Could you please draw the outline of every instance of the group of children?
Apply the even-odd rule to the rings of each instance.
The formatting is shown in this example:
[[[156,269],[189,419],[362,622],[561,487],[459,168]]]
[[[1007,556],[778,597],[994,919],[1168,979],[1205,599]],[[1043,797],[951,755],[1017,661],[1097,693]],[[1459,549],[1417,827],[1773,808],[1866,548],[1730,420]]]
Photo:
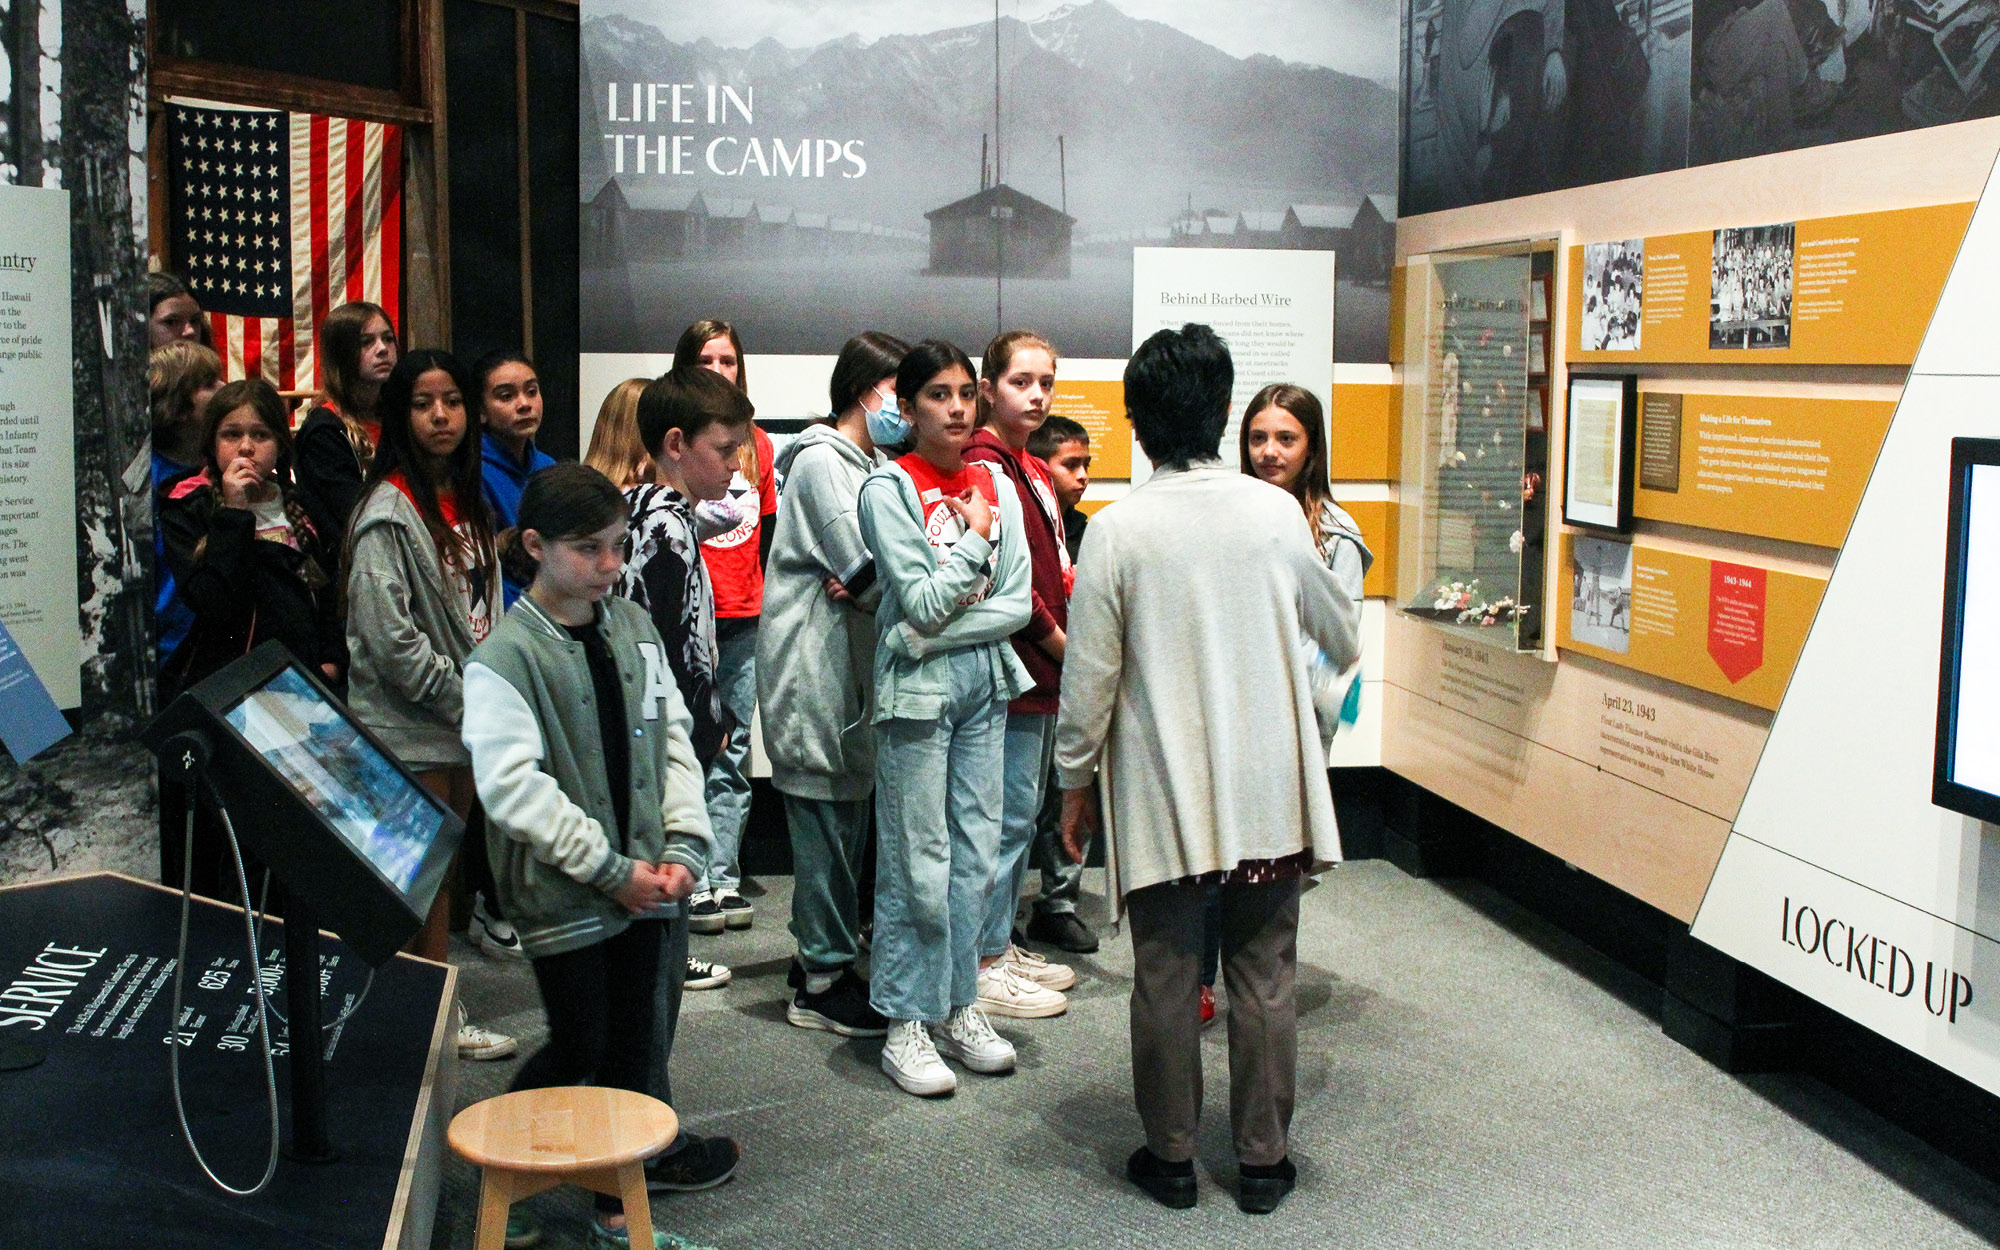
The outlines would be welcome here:
[[[295,433],[284,400],[261,379],[219,385],[219,366],[167,279],[156,285],[153,380],[163,699],[273,637],[343,694],[354,713],[461,817],[482,809],[486,836],[468,838],[463,856],[481,948],[530,960],[548,1014],[549,1040],[516,1074],[515,1089],[588,1080],[667,1097],[666,1064],[682,989],[722,984],[729,970],[688,957],[687,934],[752,924],[737,865],[751,794],[746,770],[753,707],[790,829],[794,863],[790,1023],[849,1037],[883,1037],[880,1067],[904,1091],[931,1097],[957,1087],[947,1058],[976,1073],[1011,1071],[1016,1054],[987,1018],[1061,1015],[1076,973],[1024,948],[1015,917],[1028,866],[1044,877],[1027,932],[1066,951],[1097,948],[1075,910],[1080,867],[1059,849],[1051,756],[1091,444],[1081,426],[1050,414],[1058,360],[1053,344],[1026,331],[999,335],[977,365],[951,343],[862,333],[843,346],[829,382],[830,414],[776,451],[754,422],[740,337],[725,321],[691,325],[664,376],[621,383],[605,399],[585,462],[558,465],[533,445],[543,412],[535,369],[519,352],[491,353],[470,370],[443,351],[400,351],[387,313],[367,303],[336,308],[319,330],[325,385]],[[1338,568],[1365,568],[1367,549],[1328,495],[1324,418],[1286,390],[1244,423],[1243,469],[1294,491]],[[703,1189],[734,1172],[736,1144],[686,1133],[647,1169],[653,1189]],[[516,1044],[461,1015],[461,1054],[497,1059]],[[442,898],[414,950],[443,958],[447,914]],[[199,888],[220,892],[213,835],[191,864]],[[590,1243],[624,1245],[622,1218],[606,1199]]]

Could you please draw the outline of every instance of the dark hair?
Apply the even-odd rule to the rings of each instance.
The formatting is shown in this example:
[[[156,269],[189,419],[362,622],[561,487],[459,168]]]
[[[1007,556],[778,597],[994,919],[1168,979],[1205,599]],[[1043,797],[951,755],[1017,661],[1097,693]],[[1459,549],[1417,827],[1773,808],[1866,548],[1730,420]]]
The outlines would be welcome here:
[[[473,388],[468,397],[468,402],[483,406],[484,394],[492,374],[508,364],[520,364],[535,372],[535,365],[521,352],[514,349],[498,349],[489,352],[479,358],[472,367]]]
[[[171,298],[185,297],[195,302],[199,314],[201,305],[199,299],[179,276],[165,270],[157,270],[146,273],[147,313],[149,319],[159,304]],[[204,314],[196,317],[197,341],[204,347],[213,348],[212,326]]]
[[[983,380],[997,382],[1011,366],[1012,357],[1022,348],[1039,348],[1047,352],[1053,364],[1059,358],[1053,343],[1032,330],[1014,330],[1003,332],[990,340],[983,353],[979,377]],[[992,416],[991,406],[982,391],[977,403],[975,425],[982,427],[990,423]]]
[[[215,392],[204,409],[201,448],[202,459],[215,481],[220,484],[223,466],[215,458],[215,438],[224,419],[239,408],[250,407],[271,433],[278,453],[277,470],[280,483],[285,482],[294,461],[293,445],[286,406],[278,391],[260,376],[228,383]]]
[[[401,471],[416,506],[443,560],[455,564],[461,556],[469,558],[461,567],[476,568],[492,564],[494,552],[491,518],[484,496],[481,445],[468,411],[465,430],[457,446],[445,459],[443,482],[434,482],[419,469],[422,463],[412,427],[411,401],[417,381],[427,372],[442,371],[449,375],[463,397],[472,394],[466,367],[449,353],[421,349],[403,356],[382,385],[376,409],[381,435],[367,478],[368,490],[376,489],[390,475]],[[439,485],[451,487],[461,519],[472,532],[469,541],[446,524],[437,498]]]
[[[895,375],[910,347],[903,340],[882,332],[868,331],[851,338],[841,349],[829,381],[830,416],[835,419],[857,402],[884,378]]]
[[[174,274],[163,270],[147,272],[146,281],[149,314],[161,303],[168,299],[183,296],[199,301],[181,278]]]
[[[733,427],[747,426],[754,416],[754,406],[743,392],[714,371],[691,365],[678,365],[646,386],[639,396],[636,415],[641,441],[656,462],[662,455],[662,445],[669,429],[680,429],[689,441],[710,425],[718,423]]]
[[[1275,407],[1295,418],[1305,430],[1307,449],[1300,471],[1289,488],[1300,503],[1315,535],[1319,532],[1322,504],[1331,499],[1329,450],[1324,410],[1318,398],[1305,388],[1285,382],[1264,386],[1250,401],[1244,412],[1239,434],[1239,457],[1244,475],[1257,476],[1250,460],[1251,419],[1268,407]]]
[[[1090,437],[1087,429],[1072,419],[1058,415],[1050,415],[1029,437],[1026,448],[1031,454],[1048,461],[1065,442],[1082,441],[1087,447],[1090,443]]]
[[[260,376],[224,384],[210,399],[202,413],[201,461],[219,498],[223,467],[215,456],[216,439],[222,422],[237,409],[250,406],[271,434],[277,453],[275,473],[286,518],[295,538],[317,534],[295,492],[290,475],[295,457],[287,406],[275,388]],[[317,570],[308,575],[308,580],[324,576]]]
[[[1215,458],[1226,422],[1234,377],[1233,363],[1226,345],[1207,324],[1187,323],[1181,330],[1161,329],[1144,341],[1132,356],[1124,372],[1125,402],[1135,433],[1148,458],[1162,468],[1186,468],[1191,461]]]
[[[681,335],[674,350],[673,368],[697,366],[702,347],[718,336],[728,338],[737,355],[737,387],[747,393],[747,367],[740,338],[734,326],[728,321],[717,319],[704,319],[692,323]]]
[[[518,581],[531,582],[537,565],[518,536],[532,529],[546,542],[576,539],[591,535],[615,523],[622,524],[629,515],[629,505],[617,486],[600,471],[579,462],[565,462],[540,470],[529,477],[520,500],[516,527],[507,533],[503,558]]]
[[[895,390],[900,402],[906,405],[912,402],[928,382],[954,366],[962,367],[969,380],[978,377],[973,363],[963,351],[948,341],[937,339],[927,339],[912,347],[904,356],[897,370]]]

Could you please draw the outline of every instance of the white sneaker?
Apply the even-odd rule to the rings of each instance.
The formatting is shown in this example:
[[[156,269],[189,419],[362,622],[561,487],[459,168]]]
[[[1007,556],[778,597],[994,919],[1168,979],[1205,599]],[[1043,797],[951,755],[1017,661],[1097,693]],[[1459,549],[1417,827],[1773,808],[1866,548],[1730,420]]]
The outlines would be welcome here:
[[[978,1007],[989,1014],[1020,1018],[1044,1018],[1064,1014],[1068,1006],[1065,994],[1044,987],[1022,976],[1003,958],[978,972]]]
[[[943,1062],[929,1031],[922,1021],[897,1020],[891,1022],[881,1054],[881,1069],[907,1092],[922,1097],[932,1097],[955,1092],[958,1078]]]
[[[1013,1071],[1016,1061],[1015,1048],[994,1031],[985,1014],[976,1006],[967,1005],[953,1010],[945,1022],[934,1030],[933,1039],[938,1051],[975,1072],[993,1074]]]
[[[455,1037],[459,1058],[473,1060],[497,1060],[513,1055],[519,1047],[515,1038],[469,1022],[462,1002],[456,1005],[458,1025]]]
[[[494,917],[487,910],[483,896],[475,895],[468,935],[477,949],[492,959],[526,961],[526,956],[515,929],[507,920]]]
[[[1002,960],[1019,976],[1050,990],[1067,991],[1077,982],[1075,972],[1070,966],[1051,962],[1042,955],[1018,946],[1010,946]]]

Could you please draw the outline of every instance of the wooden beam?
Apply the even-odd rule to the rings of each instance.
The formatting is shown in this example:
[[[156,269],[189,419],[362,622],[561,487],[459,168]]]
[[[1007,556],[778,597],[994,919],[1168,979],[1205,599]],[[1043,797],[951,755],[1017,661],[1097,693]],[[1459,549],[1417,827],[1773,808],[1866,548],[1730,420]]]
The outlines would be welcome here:
[[[252,106],[323,113],[364,120],[405,125],[426,125],[432,121],[432,110],[405,99],[402,93],[218,63],[163,57],[151,68],[148,98],[162,101],[171,96],[184,96]]]
[[[575,22],[579,20],[579,0],[475,0],[473,1],[567,21]]]
[[[412,0],[418,14],[418,97],[427,103],[430,125],[410,127],[405,133],[405,303],[401,339],[409,347],[446,347],[452,340],[449,209],[448,111],[446,105],[443,0]]]

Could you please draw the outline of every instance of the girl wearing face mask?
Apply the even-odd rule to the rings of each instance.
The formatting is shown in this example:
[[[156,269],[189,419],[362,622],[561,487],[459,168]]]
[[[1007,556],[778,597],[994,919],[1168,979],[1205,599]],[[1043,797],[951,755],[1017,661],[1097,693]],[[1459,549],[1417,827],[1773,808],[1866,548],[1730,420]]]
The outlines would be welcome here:
[[[350,654],[349,707],[463,820],[474,798],[469,756],[460,737],[463,702],[462,667],[472,649],[488,635],[496,616],[500,592],[491,517],[483,496],[479,443],[469,429],[470,376],[457,359],[442,352],[418,351],[401,358],[381,385],[378,399],[379,439],[346,539],[347,641]],[[514,1040],[465,1023],[457,1040],[462,1058],[499,1058],[514,1052]],[[442,960],[448,945],[446,895],[441,892],[415,948],[419,955]]]
[[[332,577],[336,552],[310,524],[289,483],[292,449],[284,404],[275,390],[260,378],[222,386],[206,405],[199,444],[201,467],[171,484],[160,502],[159,523],[168,567],[191,616],[190,630],[161,673],[163,703],[269,639],[280,641],[309,669],[337,687],[346,657]],[[234,879],[222,872],[227,844],[217,815],[205,804],[197,813],[193,859],[185,861],[185,793],[162,777],[162,860],[165,882],[179,885],[184,862],[192,864],[192,889],[208,897],[234,897]]]
[[[316,527],[327,535],[343,535],[369,472],[379,434],[377,403],[380,389],[399,359],[399,346],[393,326],[383,308],[368,302],[353,302],[334,308],[320,325],[318,341],[322,391],[297,432],[298,478],[302,499]]]
[[[888,1024],[868,1003],[868,987],[853,971],[859,952],[859,881],[865,853],[875,769],[874,734],[868,724],[876,635],[874,609],[882,593],[873,558],[862,537],[857,512],[861,483],[880,461],[878,433],[897,443],[907,434],[895,407],[894,382],[908,345],[886,334],[868,332],[849,340],[839,355],[830,381],[831,416],[805,430],[778,458],[785,481],[765,583],[765,606],[757,668],[764,748],[785,807],[796,871],[790,926],[798,948],[789,979],[794,993],[786,1016],[792,1024],[848,1036],[882,1036]]]
[[[1069,558],[1053,480],[1047,464],[1027,450],[1028,440],[1050,414],[1058,355],[1048,340],[1025,330],[998,335],[986,348],[979,387],[979,426],[966,448],[966,458],[1007,477],[1024,504],[1024,530],[1032,566],[1030,619],[1010,642],[1034,681],[1031,689],[1009,703],[1006,727],[1003,836],[981,944],[980,1005],[988,1014],[1037,1019],[1063,1013],[1068,1003],[1063,992],[1076,982],[1073,970],[1013,945],[1015,913],[1049,773],[1065,639]]]
[[[897,371],[896,398],[912,423],[914,450],[872,473],[860,487],[858,521],[882,583],[874,661],[878,862],[870,1005],[890,1022],[880,1065],[901,1088],[920,1097],[949,1093],[957,1082],[939,1052],[980,1073],[1012,1071],[1014,1047],[995,1033],[979,1005],[979,947],[1001,834],[1006,704],[1033,684],[1007,639],[1027,624],[1031,613],[1030,566],[1021,502],[1007,477],[962,458],[974,425],[977,391],[971,361],[952,344],[930,339],[909,351]]]

